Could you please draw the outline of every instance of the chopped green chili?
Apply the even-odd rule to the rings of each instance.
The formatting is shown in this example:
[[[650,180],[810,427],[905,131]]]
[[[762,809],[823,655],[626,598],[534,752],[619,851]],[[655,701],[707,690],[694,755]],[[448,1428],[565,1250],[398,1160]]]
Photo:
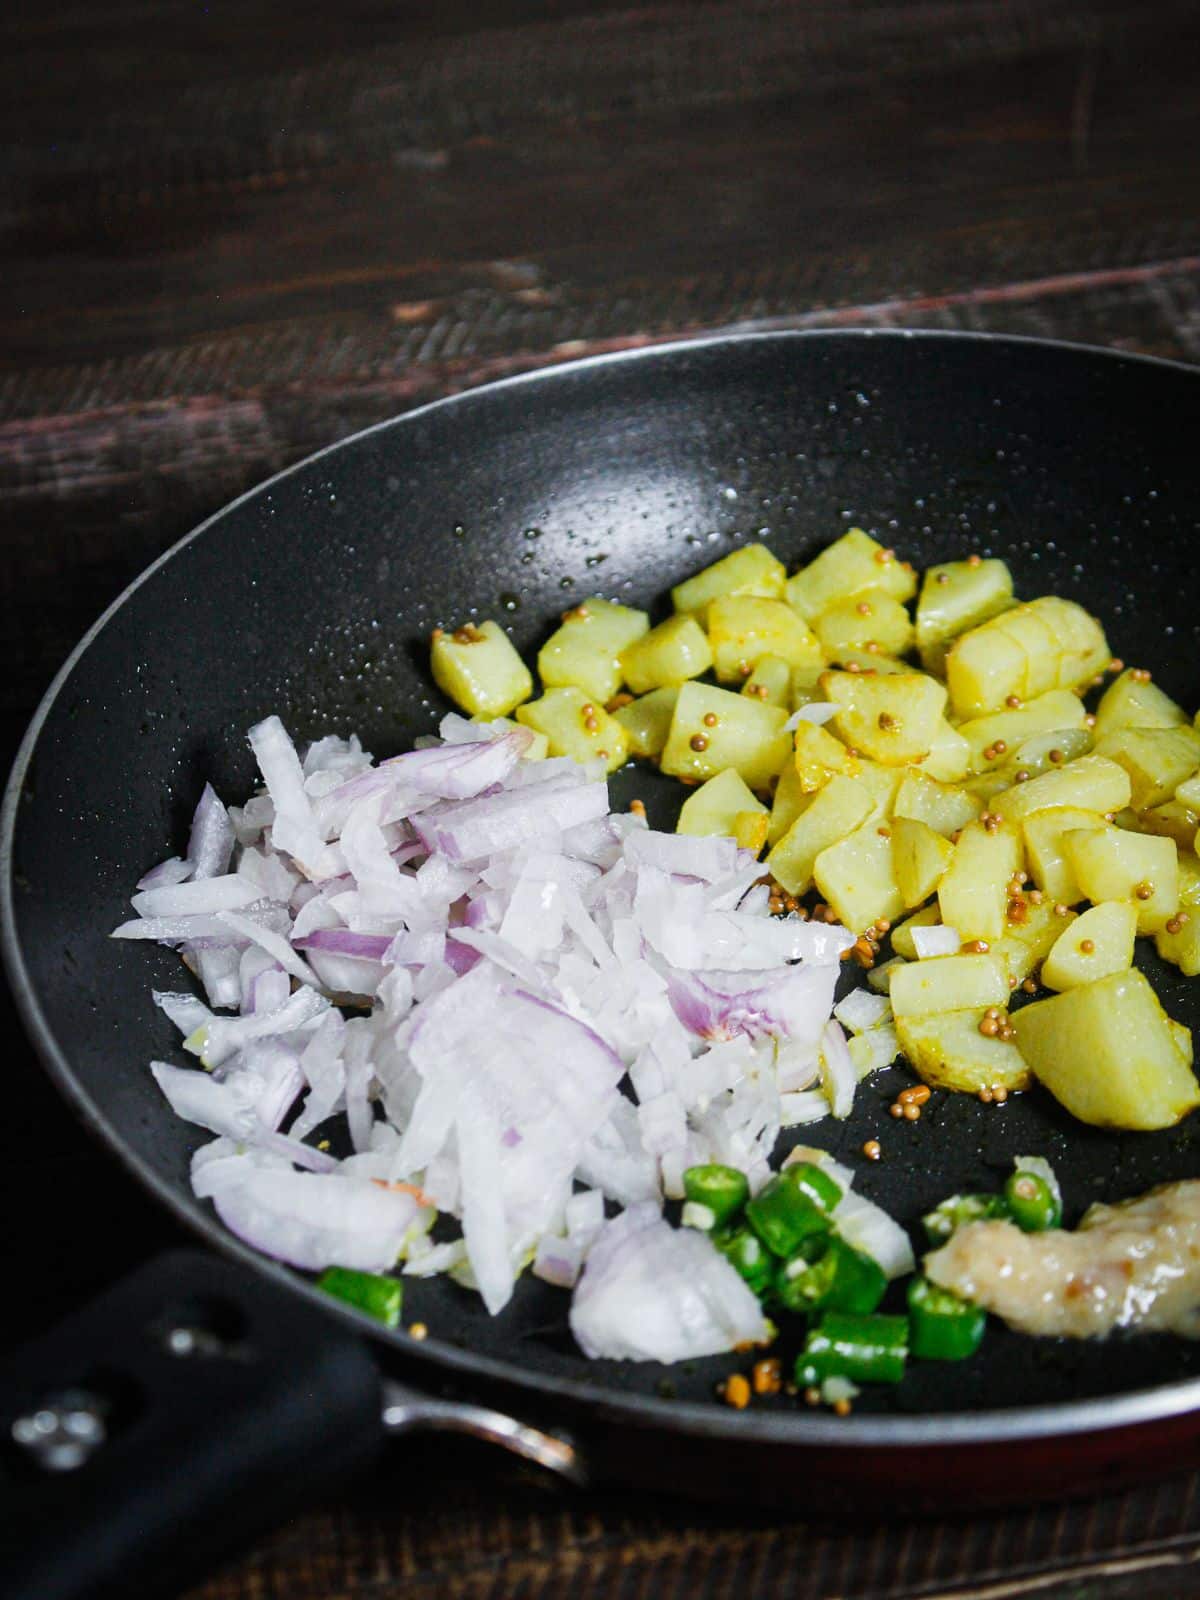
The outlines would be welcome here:
[[[962,1360],[974,1354],[982,1340],[986,1322],[986,1313],[982,1307],[930,1282],[922,1276],[915,1276],[909,1283],[907,1293],[909,1312],[910,1348],[913,1355],[924,1359],[947,1361]]]
[[[397,1278],[331,1266],[316,1279],[316,1287],[331,1296],[358,1308],[390,1328],[398,1326],[402,1306],[403,1286]]]
[[[856,1382],[898,1383],[904,1374],[908,1345],[908,1321],[907,1317],[881,1314],[859,1315],[827,1311],[810,1332],[795,1365],[795,1382],[803,1388],[818,1387],[829,1377],[843,1377]]]
[[[1009,1204],[1003,1196],[995,1194],[971,1193],[950,1196],[922,1218],[926,1233],[934,1247],[947,1242],[958,1229],[968,1223],[979,1220],[1008,1219],[1010,1215]]]
[[[720,1251],[755,1293],[761,1295],[771,1284],[775,1267],[774,1260],[755,1233],[744,1226],[732,1231],[713,1235],[713,1241]]]
[[[862,1314],[873,1312],[884,1296],[887,1281],[883,1271],[873,1258],[855,1249],[839,1237],[831,1235],[819,1241],[822,1246],[815,1259],[806,1259],[809,1253],[804,1251],[780,1267],[776,1274],[775,1287],[780,1302],[790,1311],[804,1313],[829,1310]]]
[[[715,1226],[720,1226],[732,1220],[743,1208],[749,1198],[749,1184],[744,1173],[733,1167],[714,1163],[690,1167],[683,1173],[684,1198],[692,1204],[704,1206],[714,1214]]]
[[[1018,1168],[1006,1181],[1004,1195],[1012,1220],[1025,1232],[1036,1232],[1058,1227],[1061,1221],[1061,1204],[1044,1179],[1030,1170]]]
[[[771,1179],[747,1205],[745,1211],[747,1221],[772,1254],[785,1258],[792,1257],[805,1238],[830,1231],[830,1214],[842,1195],[841,1187],[813,1164],[801,1163],[785,1170]]]

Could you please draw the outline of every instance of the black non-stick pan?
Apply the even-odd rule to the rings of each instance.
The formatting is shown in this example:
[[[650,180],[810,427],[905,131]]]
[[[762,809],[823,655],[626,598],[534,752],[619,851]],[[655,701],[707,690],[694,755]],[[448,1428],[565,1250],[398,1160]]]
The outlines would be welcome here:
[[[1022,1339],[994,1325],[973,1362],[916,1365],[897,1391],[867,1394],[844,1420],[784,1398],[737,1414],[712,1398],[733,1357],[670,1368],[585,1361],[566,1333],[566,1295],[529,1279],[497,1319],[449,1280],[409,1281],[404,1321],[427,1324],[426,1341],[368,1326],[230,1238],[189,1192],[188,1156],[206,1136],[171,1116],[145,1066],[174,1049],[173,1031],[148,994],[180,979],[172,954],[108,941],[138,874],[180,844],[202,782],[235,801],[256,781],[244,729],[276,710],[298,740],[357,729],[376,755],[407,748],[444,710],[426,668],[432,626],[498,616],[531,655],[566,606],[593,592],[661,610],[669,585],[749,539],[763,539],[791,566],[857,524],[920,565],[977,551],[1009,561],[1021,595],[1067,594],[1103,617],[1113,649],[1191,707],[1200,702],[1200,613],[1194,576],[1200,496],[1200,375],[1178,366],[1047,344],[977,337],[856,333],[726,338],[595,360],[496,385],[413,413],[332,448],[233,503],[152,567],[89,633],[48,694],[17,761],[4,816],[4,955],[27,1028],[69,1105],[161,1201],[223,1257],[176,1258],[16,1365],[1,1389],[5,1512],[44,1537],[41,1554],[11,1559],[29,1594],[139,1592],[178,1578],[189,1532],[202,1528],[204,1554],[370,1455],[386,1432],[438,1426],[481,1432],[581,1479],[822,1506],[968,1507],[1022,1497],[1089,1492],[1139,1473],[1176,1470],[1200,1455],[1200,1345],[1158,1336],[1090,1344]],[[1067,1214],[1200,1172],[1195,1117],[1166,1134],[1107,1134],[1075,1124],[1038,1090],[990,1108],[967,1096],[940,1096],[920,1122],[897,1127],[885,1113],[906,1075],[897,1067],[863,1086],[852,1119],[809,1134],[861,1169],[860,1188],[908,1222],[955,1188],[995,1186],[1017,1152],[1048,1155],[1062,1177]],[[1172,1016],[1200,1024],[1200,989],[1138,950]],[[612,780],[617,802],[640,794],[661,826],[672,821],[673,787],[639,769]],[[886,1155],[872,1166],[857,1153],[876,1134]]]

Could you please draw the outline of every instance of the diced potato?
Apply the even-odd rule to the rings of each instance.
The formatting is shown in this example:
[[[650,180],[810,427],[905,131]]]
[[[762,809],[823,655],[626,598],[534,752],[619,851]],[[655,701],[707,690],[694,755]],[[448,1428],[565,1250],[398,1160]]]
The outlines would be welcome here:
[[[631,755],[644,758],[657,758],[665,745],[679,690],[675,685],[654,690],[617,709],[611,714],[626,730]]]
[[[1021,838],[1016,826],[1002,822],[989,828],[978,820],[964,826],[938,885],[938,899],[943,923],[956,929],[964,941],[1000,939],[1005,930],[1005,917],[1013,876],[1020,871],[1022,860]]]
[[[1102,829],[1065,832],[1061,843],[1066,859],[1085,896],[1094,902],[1128,900],[1136,905],[1139,933],[1152,933],[1161,928],[1179,910],[1179,888],[1177,850],[1173,839],[1132,833],[1111,826]]]
[[[785,762],[774,793],[767,833],[767,842],[773,845],[780,839],[811,802],[816,791],[805,790],[794,762]]]
[[[1094,744],[1092,733],[1087,727],[1050,730],[1029,735],[1015,746],[996,770],[1002,782],[1008,786],[1018,781],[1023,782],[1042,773],[1060,769],[1066,764],[1090,753]],[[1017,773],[1024,773],[1025,777],[1018,779]]]
[[[859,649],[847,646],[839,652],[836,660],[830,664],[847,670],[882,676],[898,674],[910,674],[915,670],[912,664],[870,648]]]
[[[538,656],[538,671],[545,688],[574,686],[605,703],[617,693],[622,683],[621,653],[632,643],[647,633],[649,625],[648,613],[591,596],[566,614],[560,626],[543,645]]]
[[[991,943],[991,953],[997,956],[1004,965],[1011,989],[1021,983],[1037,969],[1063,932],[1076,919],[1076,912],[1069,910],[1060,915],[1055,908],[1055,904],[1047,896],[1039,905],[1025,898],[1020,901],[1023,907],[1020,916],[1007,919],[1004,937]]]
[[[1047,987],[1060,991],[1098,980],[1129,968],[1132,964],[1137,924],[1137,912],[1130,902],[1112,901],[1093,906],[1079,916],[1060,936],[1046,957],[1041,972],[1041,980]]]
[[[824,727],[805,721],[800,721],[794,731],[794,766],[799,776],[802,790],[808,792],[821,788],[834,773],[849,773],[853,764],[846,746]]]
[[[1139,815],[1132,814],[1132,821],[1126,813],[1117,814],[1116,820],[1119,826],[1133,827],[1137,830],[1172,838],[1180,850],[1192,850],[1200,822],[1200,812],[1191,809],[1177,800],[1170,800],[1161,805],[1148,809]]]
[[[833,723],[847,744],[869,758],[891,766],[904,766],[928,755],[939,727],[946,698],[944,687],[924,674],[914,672],[880,677],[833,671],[823,674],[820,685],[829,700],[839,706]]]
[[[792,665],[782,657],[768,654],[759,657],[750,676],[743,685],[741,692],[749,697],[761,699],[766,703],[791,709]]]
[[[1194,1044],[1191,1030],[1184,1025],[1172,1019],[1167,1020],[1175,1043],[1185,1064],[1189,1069],[1193,1067],[1194,1059]]]
[[[1003,963],[991,952],[984,954],[965,954],[927,958],[907,964],[892,976],[890,992],[895,1018],[922,1016],[932,1013],[1007,1006],[1010,991]]]
[[[1096,712],[1095,736],[1100,739],[1121,727],[1172,727],[1186,724],[1189,720],[1182,708],[1150,681],[1134,677],[1134,669],[1126,669],[1114,680],[1099,701]]]
[[[643,694],[662,687],[677,686],[707,671],[712,666],[712,652],[707,636],[693,617],[678,615],[668,619],[632,643],[620,655],[620,672],[634,694]]]
[[[765,841],[767,808],[759,802],[736,771],[730,768],[703,783],[683,802],[676,827],[676,833],[692,835],[734,835],[739,815],[761,816],[763,820],[763,837]]]
[[[835,775],[815,796],[774,845],[766,860],[766,867],[790,894],[803,894],[811,886],[814,863],[821,853],[859,827],[872,808],[872,798],[868,789],[858,780]]]
[[[1192,774],[1182,783],[1177,786],[1174,797],[1176,801],[1192,810],[1200,811],[1200,770]]]
[[[746,810],[738,812],[734,819],[732,835],[739,848],[750,850],[753,854],[758,855],[766,844],[769,819],[769,815],[764,807],[756,811]]]
[[[782,709],[716,687],[690,682],[681,686],[661,762],[663,773],[680,778],[703,781],[732,766],[753,790],[765,791],[791,756],[792,738],[784,729],[788,714]]]
[[[787,581],[786,598],[802,617],[811,620],[836,601],[871,590],[881,590],[900,602],[910,599],[916,588],[915,574],[908,563],[899,561],[861,529],[851,529]]]
[[[848,1049],[858,1077],[860,1081],[873,1073],[891,1065],[899,1051],[897,1032],[891,1024],[882,1024],[848,1039]]]
[[[905,907],[909,908],[920,905],[934,892],[955,851],[955,846],[920,820],[893,816],[891,823],[894,876]]]
[[[1131,779],[1131,805],[1138,812],[1163,804],[1173,797],[1178,786],[1184,783],[1200,762],[1200,733],[1187,725],[1167,728],[1118,728],[1097,741],[1096,753],[1114,760],[1124,767]]]
[[[969,793],[930,778],[923,771],[909,770],[904,775],[894,801],[893,812],[896,817],[909,817],[924,822],[936,832],[948,838],[978,816],[981,804]]]
[[[1180,903],[1186,909],[1200,904],[1200,863],[1194,854],[1184,854],[1180,853],[1178,861]]]
[[[969,769],[970,755],[969,746],[958,731],[954,729],[943,715],[939,720],[929,754],[920,761],[921,770],[937,781],[956,783],[965,777]]]
[[[1063,806],[1040,810],[1024,818],[1021,824],[1029,870],[1035,883],[1052,901],[1071,906],[1084,898],[1084,894],[1066,857],[1062,842],[1066,833],[1088,828],[1103,829],[1106,825],[1096,812],[1075,806]]]
[[[958,731],[970,747],[970,770],[977,773],[990,770],[1014,752],[1020,743],[1030,735],[1041,732],[1084,727],[1085,709],[1078,696],[1068,690],[1052,690],[1021,705],[959,723]]]
[[[786,568],[765,546],[755,543],[737,549],[672,589],[672,603],[677,612],[694,613],[702,626],[707,626],[708,607],[715,599],[730,595],[756,595],[768,598],[781,598],[785,592]]]
[[[818,889],[844,926],[860,934],[881,919],[895,920],[904,908],[893,876],[891,842],[874,824],[868,823],[818,854],[813,867],[813,877]]]
[[[894,957],[887,961],[869,969],[867,973],[867,984],[878,993],[889,994],[891,981],[897,971],[903,968],[908,964],[902,958]]]
[[[926,670],[940,674],[943,669],[946,646],[954,638],[1013,605],[1011,574],[1002,560],[990,559],[974,562],[962,560],[930,567],[925,572],[916,614],[916,639],[922,663]]]
[[[793,711],[821,699],[819,681],[826,664],[809,663],[792,669],[791,700]]]
[[[925,928],[940,924],[940,912],[935,903],[915,912],[893,927],[890,935],[892,947],[896,954],[908,961],[918,960],[917,950],[913,938],[913,931],[918,928]]]
[[[1017,1092],[1030,1086],[1031,1073],[1013,1042],[980,1033],[985,1008],[973,1008],[897,1019],[896,1028],[901,1050],[915,1072],[930,1086],[976,1094],[983,1089]]]
[[[956,638],[947,653],[945,664],[952,705],[957,716],[966,718],[1000,710],[1011,695],[1027,700],[1053,689],[1069,689],[1089,681],[1109,660],[1109,650],[1099,623],[1074,602],[1050,596],[1007,610]]]
[[[1145,1130],[1172,1126],[1200,1102],[1200,1088],[1177,1047],[1169,1021],[1148,981],[1138,969],[1130,969],[1025,1007],[1012,1015],[1018,1047],[1036,1077],[1077,1118],[1092,1125]]]
[[[1128,775],[1122,767],[1105,757],[1088,755],[1016,786],[995,797],[992,810],[1012,821],[1021,821],[1035,812],[1053,807],[1075,806],[1102,814],[1119,811],[1129,804],[1131,787]]]
[[[519,706],[516,712],[518,722],[547,736],[550,755],[560,757],[572,757],[580,762],[599,757],[605,761],[607,771],[612,772],[629,758],[628,737],[623,726],[582,690],[574,687],[561,687],[546,691],[542,698]]]
[[[841,659],[841,652],[848,650],[865,650],[869,643],[885,654],[894,657],[905,655],[912,647],[914,635],[912,622],[905,607],[886,593],[875,591],[868,594],[836,600],[824,608],[813,623],[813,630],[830,659]]]
[[[1174,931],[1165,926],[1154,935],[1158,955],[1179,967],[1184,976],[1191,977],[1200,975],[1200,915],[1190,911],[1179,915],[1177,920],[1173,920]],[[1186,922],[1182,920],[1184,914],[1187,918]]]
[[[794,667],[813,666],[824,660],[819,641],[801,618],[783,601],[745,595],[720,597],[709,605],[707,624],[715,671],[719,681],[742,683],[752,672],[759,659],[766,655],[781,657]]]
[[[532,676],[508,637],[495,621],[487,620],[477,625],[469,623],[450,632],[435,630],[431,652],[431,670],[437,686],[467,714],[495,717],[505,715],[533,693]]]
[[[871,812],[863,822],[881,826],[890,818],[895,797],[903,775],[901,769],[888,767],[861,757],[852,759],[850,774],[865,786],[872,797],[873,805]]]

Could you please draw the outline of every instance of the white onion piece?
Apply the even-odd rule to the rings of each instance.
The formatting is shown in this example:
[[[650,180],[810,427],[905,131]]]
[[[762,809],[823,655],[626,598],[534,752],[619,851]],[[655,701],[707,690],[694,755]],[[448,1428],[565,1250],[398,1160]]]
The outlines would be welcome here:
[[[792,732],[804,721],[821,727],[834,717],[840,709],[836,703],[814,701],[800,707],[790,716],[784,726],[784,731]]]
[[[180,1068],[158,1060],[150,1063],[150,1072],[177,1116],[220,1135],[243,1142],[252,1141],[260,1126],[255,1108],[263,1087],[261,1079],[254,1072],[244,1072],[219,1080],[208,1073],[194,1068]]]
[[[822,1065],[823,1086],[828,1097],[833,1115],[840,1119],[846,1118],[852,1109],[858,1078],[842,1029],[836,1021],[830,1020],[822,1032],[820,1055]]]
[[[231,911],[217,912],[217,920],[248,941],[258,946],[278,963],[280,967],[302,983],[316,987],[318,980],[310,967],[295,951],[287,939],[250,919]]]
[[[874,1258],[889,1279],[905,1276],[915,1270],[915,1259],[910,1241],[904,1229],[883,1209],[858,1193],[847,1191],[832,1213],[837,1232],[850,1244]]]
[[[249,730],[248,738],[273,804],[272,840],[276,848],[286,851],[300,865],[306,876],[316,879],[332,876],[336,868],[317,823],[311,802],[305,790],[302,767],[292,742],[278,716],[270,716]]]
[[[539,1239],[531,1269],[534,1275],[551,1284],[563,1288],[573,1288],[580,1273],[584,1251],[581,1241],[577,1238],[546,1234]]]
[[[147,918],[194,916],[238,909],[262,899],[261,889],[249,880],[235,873],[217,877],[191,881],[138,892],[132,897],[131,904],[138,915]]]
[[[852,989],[834,1008],[834,1016],[853,1033],[861,1033],[884,1022],[890,1021],[892,1013],[889,999],[864,987]]]
[[[190,862],[177,857],[170,857],[156,865],[141,877],[136,884],[136,889],[140,891],[163,887],[184,882],[192,875],[192,866]]]
[[[205,879],[217,877],[227,873],[235,841],[234,829],[228,813],[210,784],[206,783],[194,813],[187,851],[187,859],[194,879]]]
[[[152,991],[152,1000],[168,1017],[184,1036],[191,1034],[199,1027],[212,1020],[212,1014],[207,1006],[193,994],[184,992]]]
[[[569,1323],[578,1342],[589,1357],[670,1362],[697,1358],[767,1341],[771,1333],[757,1298],[705,1235],[689,1229],[674,1230],[661,1217],[655,1205],[634,1206],[602,1229],[589,1253],[586,1267],[573,1295]]]
[[[952,927],[934,924],[929,926],[916,926],[911,929],[912,940],[918,959],[957,954],[961,947],[961,937],[958,931]]]
[[[234,1234],[266,1255],[313,1272],[335,1265],[368,1272],[385,1272],[394,1265],[419,1206],[408,1192],[385,1189],[370,1181],[340,1175],[285,1171],[252,1166],[236,1180],[223,1183],[211,1195],[219,1216]]]
[[[781,1126],[785,1128],[810,1124],[825,1119],[830,1113],[830,1103],[823,1090],[809,1090],[782,1093],[780,1097]]]

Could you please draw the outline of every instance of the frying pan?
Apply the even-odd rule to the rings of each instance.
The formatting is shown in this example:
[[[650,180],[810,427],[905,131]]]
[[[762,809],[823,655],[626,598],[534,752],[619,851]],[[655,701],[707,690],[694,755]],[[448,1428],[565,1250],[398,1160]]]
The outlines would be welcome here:
[[[11,1550],[19,1594],[153,1592],[186,1570],[190,1530],[203,1529],[206,1556],[372,1456],[386,1433],[440,1426],[478,1432],[578,1479],[816,1506],[966,1507],[1095,1490],[1200,1458],[1200,1346],[1160,1336],[1088,1344],[1022,1339],[994,1325],[975,1361],[916,1365],[899,1390],[865,1393],[852,1416],[838,1420],[783,1398],[739,1414],[713,1402],[713,1387],[737,1357],[665,1367],[586,1361],[569,1340],[562,1292],[528,1279],[498,1318],[448,1280],[409,1281],[404,1319],[427,1324],[428,1340],[381,1331],[227,1235],[187,1186],[188,1156],[208,1136],[172,1117],[145,1068],[175,1043],[147,991],[179,981],[174,955],[108,941],[137,875],[180,843],[203,780],[234,801],[256,782],[244,729],[276,710],[298,740],[357,729],[377,756],[408,747],[444,710],[426,669],[429,629],[475,616],[499,616],[530,655],[565,607],[595,592],[661,612],[669,585],[748,539],[761,537],[792,567],[851,525],[861,525],[920,565],[978,550],[1008,559],[1020,594],[1064,593],[1102,615],[1112,647],[1189,706],[1200,700],[1200,618],[1192,579],[1200,485],[1195,436],[1200,377],[1182,366],[1033,341],[937,334],[822,333],[727,337],[596,359],[493,385],[403,416],[325,451],[234,502],[158,561],[106,613],[65,665],[32,723],[8,789],[3,828],[4,951],[19,1008],[47,1069],[72,1108],[155,1197],[218,1253],[168,1258],[17,1360],[0,1386],[0,1424],[26,1441],[7,1450],[3,1491],[23,1530],[53,1527],[52,1548]],[[1041,1152],[1057,1165],[1071,1222],[1090,1204],[1198,1173],[1195,1118],[1161,1134],[1104,1133],[1074,1123],[1037,1089],[999,1108],[940,1094],[920,1122],[897,1127],[884,1113],[907,1074],[896,1067],[861,1087],[853,1117],[810,1135],[860,1169],[859,1187],[908,1223],[954,1189],[995,1186],[1016,1153]],[[612,780],[615,804],[640,795],[658,826],[672,823],[674,786],[633,768]],[[1138,954],[1172,1015],[1200,1025],[1197,992],[1149,951]],[[71,1427],[79,1466],[47,1471]],[[878,1133],[886,1158],[869,1166],[857,1152]]]

